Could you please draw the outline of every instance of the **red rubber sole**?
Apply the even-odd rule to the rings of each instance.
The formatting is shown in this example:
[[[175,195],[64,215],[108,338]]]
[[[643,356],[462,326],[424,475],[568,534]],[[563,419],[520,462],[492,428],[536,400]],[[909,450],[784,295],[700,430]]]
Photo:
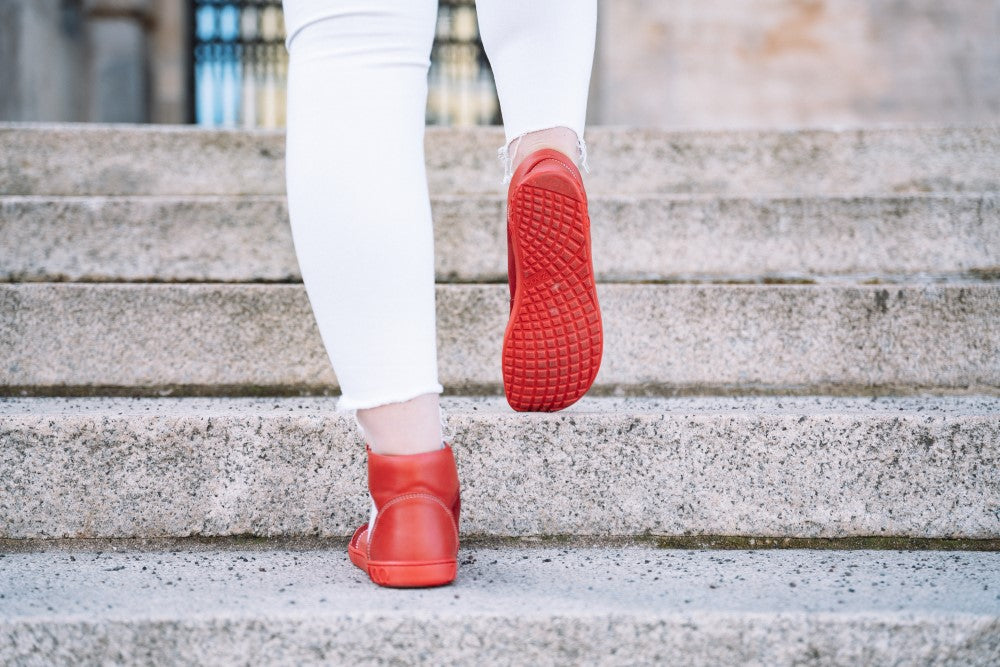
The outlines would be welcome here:
[[[352,563],[366,573],[373,582],[381,586],[396,588],[417,588],[441,586],[451,583],[457,577],[457,560],[447,560],[423,562],[390,562],[368,561],[362,549],[352,544],[348,548],[349,557]]]
[[[409,588],[435,587],[451,583],[457,575],[457,561],[452,560],[433,563],[410,563],[370,562],[367,569],[370,579],[375,583],[384,587]]]
[[[529,172],[510,194],[508,201],[508,241],[512,252],[516,288],[502,348],[502,367],[505,392],[510,406],[517,411],[556,411],[571,405],[582,397],[593,383],[599,369],[603,350],[603,332],[590,250],[590,226],[585,193],[566,167],[554,160],[547,160]]]

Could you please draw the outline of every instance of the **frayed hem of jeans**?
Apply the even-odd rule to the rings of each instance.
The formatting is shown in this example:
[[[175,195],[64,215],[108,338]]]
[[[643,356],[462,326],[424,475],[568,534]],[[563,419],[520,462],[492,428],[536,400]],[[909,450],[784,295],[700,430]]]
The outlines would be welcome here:
[[[513,175],[513,155],[516,155],[517,147],[515,143],[519,144],[521,139],[527,134],[542,130],[530,130],[532,131],[522,133],[510,141],[499,148],[497,152],[498,158],[503,167],[503,172],[502,183],[505,184],[509,183]],[[586,142],[582,136],[578,135],[577,142],[578,155],[577,159],[580,167],[585,173],[590,173],[590,169]]]
[[[354,410],[370,409],[395,403],[401,403],[416,398],[425,394],[441,394],[443,390],[442,384],[438,383],[423,388],[402,392],[374,400],[361,401],[342,395],[338,400],[335,409],[339,412],[346,412]]]

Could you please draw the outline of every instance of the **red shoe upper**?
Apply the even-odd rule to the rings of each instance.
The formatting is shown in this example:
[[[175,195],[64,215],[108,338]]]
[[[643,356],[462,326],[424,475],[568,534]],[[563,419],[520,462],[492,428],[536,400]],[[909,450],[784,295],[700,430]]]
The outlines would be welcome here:
[[[368,456],[369,489],[378,511],[374,525],[368,527],[368,560],[382,562],[427,562],[456,559],[459,543],[458,531],[460,508],[459,482],[452,449],[448,445],[437,451],[405,456],[385,456],[369,451]]]

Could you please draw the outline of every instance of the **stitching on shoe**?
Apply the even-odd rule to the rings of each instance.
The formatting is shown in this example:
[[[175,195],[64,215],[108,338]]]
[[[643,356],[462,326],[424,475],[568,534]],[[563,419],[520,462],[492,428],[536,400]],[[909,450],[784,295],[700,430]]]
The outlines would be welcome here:
[[[556,162],[568,171],[572,175],[576,181],[574,170],[569,167],[566,163],[556,158],[551,157],[547,157],[542,160],[551,160]]]
[[[395,497],[386,503],[383,507],[379,508],[376,516],[375,523],[368,528],[368,538],[366,546],[366,556],[368,561],[371,561],[371,548],[376,527],[385,510],[403,500],[417,498],[423,498],[432,500],[441,506],[450,518],[450,524],[453,529],[455,538],[457,544],[459,541],[459,532],[455,522],[453,513],[441,499],[431,494],[421,493],[412,493]]]
[[[568,171],[575,182],[577,180],[576,175],[576,171],[559,158],[546,155],[548,156],[543,157],[536,162],[525,172],[525,176],[531,173],[538,165],[547,160],[554,161]],[[539,149],[542,150],[552,150],[556,152],[560,152],[553,149]]]

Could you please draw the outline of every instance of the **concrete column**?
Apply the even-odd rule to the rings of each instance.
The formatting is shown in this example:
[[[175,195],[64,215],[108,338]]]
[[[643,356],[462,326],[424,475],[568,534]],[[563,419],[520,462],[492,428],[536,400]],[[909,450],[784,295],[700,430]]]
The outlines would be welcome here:
[[[150,36],[151,54],[151,121],[155,123],[183,123],[188,122],[190,68],[192,55],[189,51],[189,37],[190,7],[188,2],[181,0],[154,0],[155,16],[155,26]]]
[[[87,20],[87,44],[89,55],[89,70],[87,93],[87,120],[94,122],[146,122],[150,120],[149,59],[148,54],[147,33],[152,17],[152,0],[84,0],[84,7]]]
[[[83,24],[80,3],[72,0],[0,0],[0,121],[76,121],[85,119],[84,110],[79,102],[83,91],[85,51],[82,41]]]

